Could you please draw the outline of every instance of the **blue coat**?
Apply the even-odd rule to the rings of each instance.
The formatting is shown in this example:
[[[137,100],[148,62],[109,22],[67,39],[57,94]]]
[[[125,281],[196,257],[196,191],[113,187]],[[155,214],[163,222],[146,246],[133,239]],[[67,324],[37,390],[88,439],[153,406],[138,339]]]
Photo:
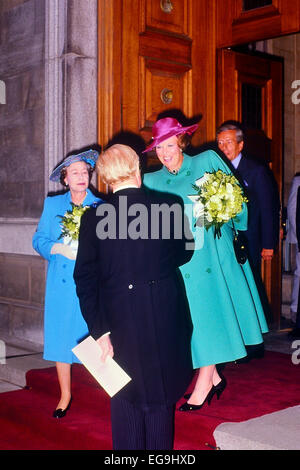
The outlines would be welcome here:
[[[33,248],[44,258],[48,261],[48,265],[46,285],[44,317],[44,359],[60,362],[70,363],[79,362],[71,350],[80,340],[88,334],[87,326],[81,314],[79,303],[76,293],[75,284],[73,278],[73,274],[75,262],[59,254],[54,255],[50,253],[53,245],[58,242],[62,243],[62,240],[58,240],[61,233],[60,219],[58,215],[64,215],[66,211],[71,209],[71,196],[69,191],[64,194],[45,198],[43,211],[36,231],[33,237]],[[87,196],[83,202],[83,206],[101,202],[101,200],[94,196],[90,190],[87,190]]]
[[[190,227],[197,241],[196,248],[190,261],[184,265],[180,267],[184,281],[194,328],[192,338],[192,355],[194,368],[209,365],[232,361],[247,355],[245,345],[259,344],[263,341],[262,333],[268,330],[256,285],[248,261],[242,266],[237,263],[233,247],[233,231],[229,222],[221,227],[222,235],[220,239],[214,237],[214,233],[212,229],[207,230],[201,227],[194,227],[195,223],[192,211],[192,203],[187,195],[195,194],[192,184],[205,173],[220,169],[226,173],[230,173],[230,169],[222,159],[214,151],[207,151],[193,157],[184,154],[184,159],[178,175],[173,175],[164,167],[158,171],[144,175],[144,183],[146,187],[157,191],[179,195],[183,200],[190,223]],[[245,205],[243,211],[239,216],[239,220],[235,220],[235,226],[237,230],[247,230],[247,209]]]

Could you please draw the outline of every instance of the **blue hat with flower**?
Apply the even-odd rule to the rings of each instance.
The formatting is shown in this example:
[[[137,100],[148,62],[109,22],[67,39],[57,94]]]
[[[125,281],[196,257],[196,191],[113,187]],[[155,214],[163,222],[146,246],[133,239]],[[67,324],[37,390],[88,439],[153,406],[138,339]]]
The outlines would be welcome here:
[[[50,176],[50,181],[57,182],[60,180],[60,176],[61,172],[62,169],[69,166],[73,163],[81,161],[83,161],[90,165],[93,169],[99,156],[99,153],[94,150],[90,149],[84,152],[66,157],[61,164],[60,164],[55,168]]]

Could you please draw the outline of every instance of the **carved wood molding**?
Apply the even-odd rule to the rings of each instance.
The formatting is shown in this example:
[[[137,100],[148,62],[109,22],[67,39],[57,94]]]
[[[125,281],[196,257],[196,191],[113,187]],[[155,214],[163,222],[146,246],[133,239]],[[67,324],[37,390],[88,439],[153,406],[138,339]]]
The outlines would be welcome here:
[[[121,72],[121,24],[122,4],[121,0],[113,0],[109,2],[106,0],[98,0],[98,142],[102,147],[106,145],[116,131],[120,129],[121,125],[120,118],[121,114],[120,105],[120,96],[121,88],[120,84]]]

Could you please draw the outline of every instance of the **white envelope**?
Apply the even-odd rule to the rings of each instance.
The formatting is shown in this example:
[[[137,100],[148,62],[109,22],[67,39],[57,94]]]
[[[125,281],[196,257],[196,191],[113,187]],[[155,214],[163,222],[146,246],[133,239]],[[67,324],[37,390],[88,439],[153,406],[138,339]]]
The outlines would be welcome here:
[[[104,363],[100,358],[101,354],[101,346],[90,336],[72,349],[73,352],[109,395],[112,397],[128,383],[131,379],[121,367],[116,362],[112,357],[108,357]]]

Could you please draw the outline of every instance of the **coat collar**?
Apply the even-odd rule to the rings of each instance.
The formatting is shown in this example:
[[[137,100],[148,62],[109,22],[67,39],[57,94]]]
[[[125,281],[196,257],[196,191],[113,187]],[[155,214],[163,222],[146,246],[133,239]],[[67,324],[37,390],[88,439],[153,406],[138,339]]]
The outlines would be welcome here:
[[[121,196],[126,196],[131,197],[129,196],[140,197],[146,194],[145,193],[144,189],[140,188],[125,188],[113,193],[112,193],[109,195],[108,200],[107,202],[111,202],[118,201]]]
[[[100,202],[101,200],[94,195],[88,187],[87,189],[87,193],[85,198],[82,203],[83,206],[95,204]],[[71,195],[70,190],[65,193],[65,197],[67,201],[71,204]]]

